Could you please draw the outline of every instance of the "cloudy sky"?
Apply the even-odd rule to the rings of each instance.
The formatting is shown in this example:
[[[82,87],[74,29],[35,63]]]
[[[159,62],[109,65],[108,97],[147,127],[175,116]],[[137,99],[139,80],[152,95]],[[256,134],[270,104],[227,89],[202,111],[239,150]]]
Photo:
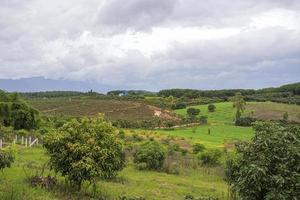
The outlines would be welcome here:
[[[300,0],[294,0],[131,0],[0,0],[0,79],[14,79],[34,77],[40,76],[49,79],[72,81],[80,81],[109,86],[113,88],[158,90],[164,88],[191,88],[208,89],[231,88],[259,88],[300,81]]]

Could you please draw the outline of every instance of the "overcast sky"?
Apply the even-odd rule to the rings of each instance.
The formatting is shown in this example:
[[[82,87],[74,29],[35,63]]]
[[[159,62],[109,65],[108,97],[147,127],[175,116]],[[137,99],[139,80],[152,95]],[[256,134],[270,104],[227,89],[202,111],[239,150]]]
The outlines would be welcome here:
[[[140,0],[0,0],[0,79],[14,79],[40,76],[50,79],[60,79],[72,81],[83,81],[106,85],[116,88],[157,90],[164,88],[191,88],[208,89],[231,88],[259,88],[300,81],[300,0]]]

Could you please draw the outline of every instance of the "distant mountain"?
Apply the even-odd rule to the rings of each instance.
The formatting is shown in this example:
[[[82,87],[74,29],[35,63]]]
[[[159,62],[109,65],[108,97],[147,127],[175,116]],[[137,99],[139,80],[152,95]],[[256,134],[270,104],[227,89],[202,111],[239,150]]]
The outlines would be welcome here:
[[[70,81],[68,80],[60,80],[46,79],[42,77],[31,77],[33,78],[10,79],[0,79],[0,89],[5,90],[11,92],[28,92],[51,91],[83,91],[85,92],[91,90],[99,92],[105,92],[113,89],[108,86],[103,85],[93,82]]]

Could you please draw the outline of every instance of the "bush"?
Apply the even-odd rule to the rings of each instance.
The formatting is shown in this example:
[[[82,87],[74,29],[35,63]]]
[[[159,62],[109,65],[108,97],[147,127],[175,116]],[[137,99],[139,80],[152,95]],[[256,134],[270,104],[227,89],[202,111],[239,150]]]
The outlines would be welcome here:
[[[146,169],[154,170],[158,170],[162,169],[163,164],[166,156],[166,153],[162,146],[158,143],[154,141],[150,141],[152,142],[147,142],[141,145],[141,147],[135,152],[134,157],[134,163],[138,164],[143,163],[145,163],[146,167]]]
[[[201,161],[203,165],[215,166],[215,165],[219,164],[219,160],[220,160],[222,154],[220,150],[214,149],[216,150],[208,150],[202,153],[200,153],[198,157]]]
[[[195,153],[196,154],[205,150],[205,146],[203,144],[197,143],[193,145],[193,153]]]
[[[9,168],[14,161],[14,154],[12,148],[2,148],[4,149],[0,149],[0,170],[3,170],[5,168]]]
[[[300,195],[299,185],[300,169],[300,130],[299,126],[290,126],[284,127],[277,124],[261,122],[254,125],[255,135],[251,142],[239,144],[236,149],[236,155],[226,161],[226,168],[225,172],[227,181],[231,186],[233,190],[237,192],[241,199],[251,199],[256,200],[267,199],[271,200],[284,199],[299,199]]]
[[[256,119],[251,117],[240,117],[240,118],[236,120],[235,125],[238,126],[242,126],[247,127],[252,126],[252,123],[256,121]]]
[[[59,172],[69,180],[72,186],[76,186],[78,190],[80,190],[82,182],[88,180],[86,181],[94,182],[98,177],[105,178],[111,178],[115,176],[117,172],[123,168],[125,164],[125,156],[123,152],[122,144],[117,140],[115,135],[116,131],[111,125],[111,124],[105,121],[103,116],[92,119],[84,118],[80,122],[74,119],[66,124],[56,132],[49,133],[44,138],[44,146],[50,155],[50,166],[57,172]]]
[[[208,111],[211,112],[215,112],[216,106],[213,104],[209,104],[208,107]]]
[[[187,114],[189,118],[195,118],[198,114],[199,116],[200,110],[201,109],[194,108],[192,107],[187,109]]]
[[[207,124],[207,121],[208,117],[206,116],[200,116],[199,120],[201,124]]]

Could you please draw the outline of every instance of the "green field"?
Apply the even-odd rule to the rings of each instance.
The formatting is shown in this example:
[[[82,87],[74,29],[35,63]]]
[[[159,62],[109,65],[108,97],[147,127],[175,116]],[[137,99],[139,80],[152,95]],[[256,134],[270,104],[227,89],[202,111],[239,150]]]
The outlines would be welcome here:
[[[118,176],[115,181],[103,181],[99,180],[97,184],[97,189],[99,193],[107,199],[118,199],[118,197],[123,195],[128,196],[140,196],[144,197],[148,200],[162,199],[169,200],[167,199],[182,200],[187,195],[202,196],[204,195],[218,197],[221,199],[225,199],[227,194],[227,187],[226,183],[223,179],[223,174],[222,169],[216,168],[199,168],[196,170],[190,169],[179,175],[173,175],[159,172],[145,171],[139,171],[130,163]],[[0,199],[6,199],[21,200],[25,199],[36,200],[61,199],[77,199],[76,194],[69,194],[67,195],[57,188],[48,191],[44,189],[31,187],[25,180],[26,177],[25,172],[29,174],[35,174],[36,168],[38,172],[42,171],[38,168],[43,165],[48,159],[42,148],[34,147],[36,148],[18,148],[16,160],[12,167],[4,170],[2,174],[0,174]],[[59,183],[58,187],[63,188],[63,179],[58,175]],[[23,170],[23,166],[36,166],[35,169],[27,170]],[[79,199],[88,199],[87,197],[81,196]],[[84,195],[83,191],[80,195]]]

